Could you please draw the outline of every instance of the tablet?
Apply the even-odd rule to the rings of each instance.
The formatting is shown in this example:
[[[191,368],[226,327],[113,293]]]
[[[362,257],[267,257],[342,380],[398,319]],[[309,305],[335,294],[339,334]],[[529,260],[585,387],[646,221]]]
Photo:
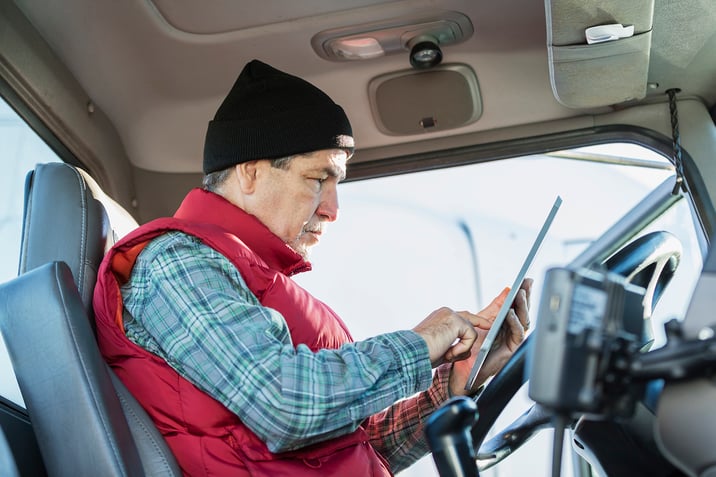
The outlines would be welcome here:
[[[481,368],[485,361],[487,355],[491,349],[505,318],[524,279],[562,203],[561,197],[557,196],[553,205],[532,246],[517,276],[486,337],[481,346],[464,390],[469,390],[473,387]]]

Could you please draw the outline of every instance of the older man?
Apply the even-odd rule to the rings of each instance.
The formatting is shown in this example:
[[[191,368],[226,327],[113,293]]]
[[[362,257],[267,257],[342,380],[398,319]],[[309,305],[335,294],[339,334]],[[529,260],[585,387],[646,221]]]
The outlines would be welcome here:
[[[100,347],[106,360],[151,415],[187,475],[321,475],[391,475],[428,453],[422,434],[422,421],[451,395],[462,394],[473,360],[467,358],[490,326],[504,293],[479,315],[442,308],[431,313],[412,330],[396,331],[355,343],[345,325],[331,309],[298,286],[289,276],[309,269],[308,253],[338,214],[337,184],[344,177],[353,146],[351,126],[343,110],[312,84],[255,60],[247,64],[208,127],[204,156],[204,188],[190,191],[173,217],[154,220],[124,238],[108,254],[100,269],[94,303]],[[525,336],[530,282],[524,284],[507,319],[509,332],[500,349],[490,354],[480,381],[499,368]]]

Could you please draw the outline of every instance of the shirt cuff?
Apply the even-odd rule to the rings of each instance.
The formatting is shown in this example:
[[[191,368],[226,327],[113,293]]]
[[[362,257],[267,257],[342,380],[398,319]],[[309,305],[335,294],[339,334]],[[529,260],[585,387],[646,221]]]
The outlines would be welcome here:
[[[427,392],[430,401],[434,410],[438,409],[442,404],[450,398],[449,387],[449,380],[452,364],[446,363],[436,368],[432,379],[432,384]]]
[[[435,400],[440,399],[436,401],[441,403],[453,397],[454,397],[450,391],[449,384],[450,376],[453,365],[452,363],[447,363],[436,368],[431,389],[431,399]],[[480,394],[485,387],[485,383],[481,384],[475,392],[467,395],[469,398],[474,398]]]
[[[406,397],[429,388],[432,381],[432,371],[427,344],[421,336],[410,330],[404,330],[380,335],[381,340],[390,348],[393,354],[395,365],[402,379],[404,390]]]

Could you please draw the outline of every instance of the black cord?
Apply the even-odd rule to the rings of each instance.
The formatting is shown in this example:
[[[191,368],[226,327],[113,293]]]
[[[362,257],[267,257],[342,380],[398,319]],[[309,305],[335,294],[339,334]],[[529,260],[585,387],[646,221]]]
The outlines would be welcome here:
[[[673,88],[666,91],[669,99],[669,104],[672,133],[672,142],[673,152],[672,161],[676,170],[676,182],[672,194],[677,194],[681,190],[686,192],[686,186],[684,181],[684,177],[681,142],[680,138],[678,114],[676,99],[676,94],[680,92],[681,90],[677,88]]]

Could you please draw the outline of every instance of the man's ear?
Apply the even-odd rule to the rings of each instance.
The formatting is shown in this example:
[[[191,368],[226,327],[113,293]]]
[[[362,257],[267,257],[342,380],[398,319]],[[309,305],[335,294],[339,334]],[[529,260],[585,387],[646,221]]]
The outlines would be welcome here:
[[[235,166],[236,173],[242,192],[246,194],[250,194],[254,192],[257,180],[257,161],[250,161],[246,162],[240,163]]]

